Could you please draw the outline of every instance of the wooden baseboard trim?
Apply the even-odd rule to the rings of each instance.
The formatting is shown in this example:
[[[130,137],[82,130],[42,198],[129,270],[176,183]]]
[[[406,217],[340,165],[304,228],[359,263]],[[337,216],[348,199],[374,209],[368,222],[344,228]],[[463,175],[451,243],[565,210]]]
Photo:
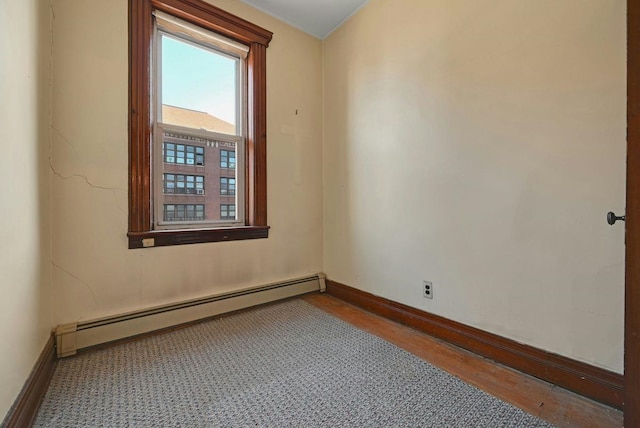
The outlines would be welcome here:
[[[623,376],[619,374],[527,345],[411,307],[327,279],[325,288],[328,294],[376,314],[416,329],[455,345],[535,377],[539,378],[597,401],[619,409],[623,408]]]
[[[43,398],[46,392],[54,372],[56,364],[55,342],[53,334],[47,342],[26,382],[17,398],[7,414],[1,426],[4,428],[19,428],[32,426]]]

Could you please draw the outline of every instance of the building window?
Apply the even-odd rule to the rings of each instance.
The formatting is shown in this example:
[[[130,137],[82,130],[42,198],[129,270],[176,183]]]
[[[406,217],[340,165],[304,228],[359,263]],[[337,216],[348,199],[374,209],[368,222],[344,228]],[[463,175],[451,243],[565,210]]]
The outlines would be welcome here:
[[[165,173],[163,176],[163,193],[168,194],[191,194],[204,195],[204,176],[185,175],[177,174],[169,174]]]
[[[236,214],[235,205],[233,204],[221,204],[220,207],[220,216],[221,220],[232,220],[236,218]]]
[[[205,206],[202,204],[163,204],[163,213],[164,221],[169,222],[178,222],[201,221],[205,220]]]
[[[225,177],[221,177],[220,180],[220,193],[221,195],[232,196],[236,194],[236,180],[233,178]]]
[[[140,248],[150,245],[158,246],[268,237],[266,195],[266,51],[273,33],[200,0],[129,0],[130,70],[129,120],[130,124],[129,248]],[[226,193],[220,195],[235,197],[234,222],[219,223],[212,217],[205,220],[204,205],[174,204],[172,194],[198,194],[198,176],[204,177],[201,183],[203,192],[209,177],[220,177],[219,173],[208,167],[222,168],[235,169],[235,177],[226,177]],[[225,147],[225,160],[207,162],[207,153],[220,147]],[[193,82],[198,90],[193,97],[180,93],[180,82]],[[220,82],[227,86],[221,92],[231,94],[227,99],[216,98],[211,86]],[[216,204],[209,193],[206,204]],[[223,78],[210,79],[214,72]],[[200,224],[187,224],[197,218]],[[198,104],[205,99],[208,104]]]
[[[186,145],[165,142],[163,144],[162,151],[163,161],[166,163],[188,165],[193,165],[204,166],[204,148]]]
[[[235,169],[236,165],[235,151],[221,150],[220,153],[220,167],[222,168],[226,168]]]

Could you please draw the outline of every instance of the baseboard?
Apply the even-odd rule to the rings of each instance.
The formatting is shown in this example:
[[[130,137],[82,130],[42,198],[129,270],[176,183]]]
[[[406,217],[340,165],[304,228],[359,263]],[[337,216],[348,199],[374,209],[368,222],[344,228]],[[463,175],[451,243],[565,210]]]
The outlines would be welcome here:
[[[141,310],[99,319],[56,326],[56,344],[58,357],[71,356],[84,349],[91,349],[98,346],[167,329],[231,312],[312,292],[324,291],[325,287],[324,274],[319,274],[215,295]]]
[[[25,384],[6,416],[1,426],[4,428],[18,428],[29,427],[32,425],[46,391],[53,375],[56,363],[55,344],[53,334],[47,342]]]
[[[452,344],[528,374],[608,405],[619,409],[623,408],[623,375],[619,374],[527,345],[411,307],[329,280],[327,280],[326,289],[328,294],[384,317],[422,331]]]

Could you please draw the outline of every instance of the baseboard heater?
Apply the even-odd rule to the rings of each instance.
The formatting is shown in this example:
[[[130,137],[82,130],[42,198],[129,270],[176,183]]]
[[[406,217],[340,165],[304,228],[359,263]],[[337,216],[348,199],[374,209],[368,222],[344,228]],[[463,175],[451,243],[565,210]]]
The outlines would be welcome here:
[[[314,275],[235,291],[127,313],[93,320],[59,325],[55,330],[57,356],[62,357],[74,355],[79,350],[106,343],[207,318],[226,313],[307,293],[315,291],[325,292],[325,275],[320,273]]]

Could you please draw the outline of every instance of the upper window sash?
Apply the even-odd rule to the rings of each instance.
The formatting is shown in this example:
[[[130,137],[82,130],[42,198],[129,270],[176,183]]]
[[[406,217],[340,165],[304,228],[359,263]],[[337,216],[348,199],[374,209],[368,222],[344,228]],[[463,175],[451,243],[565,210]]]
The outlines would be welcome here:
[[[224,56],[237,61],[235,78],[236,82],[235,119],[236,117],[235,130],[235,135],[246,137],[247,133],[247,73],[246,52],[240,52],[244,55],[236,55],[236,52],[220,50],[226,45],[221,44],[215,45],[206,41],[198,40],[191,40],[191,38],[186,38],[184,33],[179,34],[170,32],[163,28],[159,24],[154,27],[154,52],[155,56],[153,94],[155,117],[154,123],[162,123],[162,107],[163,103],[162,90],[162,59],[161,36],[170,37],[180,42],[194,45],[199,48],[212,51],[214,54]],[[186,22],[184,27],[189,27]]]

